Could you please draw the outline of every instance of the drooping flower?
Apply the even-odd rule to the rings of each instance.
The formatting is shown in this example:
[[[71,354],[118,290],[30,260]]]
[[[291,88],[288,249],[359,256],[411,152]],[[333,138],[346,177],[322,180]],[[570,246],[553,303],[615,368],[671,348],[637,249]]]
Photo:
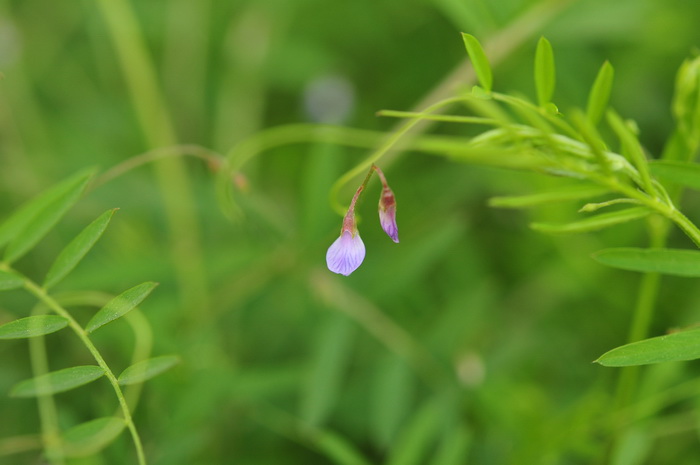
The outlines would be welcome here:
[[[396,221],[396,204],[395,197],[392,190],[385,184],[379,201],[379,216],[381,227],[385,232],[395,243],[399,243],[398,233],[398,229]]]
[[[326,255],[327,265],[330,271],[347,276],[349,275],[359,267],[365,258],[365,246],[360,236],[355,223],[354,208],[350,208],[344,220],[340,236],[329,248]]]

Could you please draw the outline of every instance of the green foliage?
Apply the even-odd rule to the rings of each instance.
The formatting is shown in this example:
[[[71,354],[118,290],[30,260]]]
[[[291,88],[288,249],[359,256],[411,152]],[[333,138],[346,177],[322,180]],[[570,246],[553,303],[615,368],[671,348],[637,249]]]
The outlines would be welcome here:
[[[122,418],[114,417],[102,417],[75,426],[71,428],[64,433],[62,439],[65,457],[86,457],[98,453],[114,441],[126,427],[126,423]]]
[[[30,379],[22,381],[12,388],[11,395],[15,397],[32,397],[53,394],[71,390],[89,383],[98,379],[106,373],[101,367],[88,365],[89,366],[78,366],[67,368],[49,373]]]
[[[159,284],[152,282],[145,282],[127,290],[117,296],[108,303],[95,314],[88,323],[85,330],[90,333],[103,326],[117,319],[122,317],[139,305],[153,290]]]
[[[642,207],[637,207],[606,213],[598,214],[582,220],[574,222],[561,224],[539,223],[533,223],[529,226],[534,230],[551,234],[573,234],[597,231],[613,226],[644,218],[649,215],[650,211],[646,208]]]
[[[538,42],[535,57],[534,74],[538,101],[539,105],[543,107],[550,103],[554,92],[556,79],[554,57],[552,47],[549,41],[542,36]]]
[[[700,251],[688,250],[658,249],[624,248],[616,248],[598,251],[592,257],[601,263],[615,268],[648,273],[658,273],[670,275],[690,277],[700,277]]]
[[[617,367],[643,365],[665,362],[670,362],[694,360],[700,358],[700,330],[690,330],[677,332],[663,336],[656,337],[635,342],[610,350],[598,358],[595,362],[604,366]]]
[[[27,338],[50,334],[66,327],[69,322],[66,318],[55,315],[38,315],[23,318],[1,325],[0,326],[0,339],[6,339]]]
[[[586,114],[588,119],[593,126],[597,125],[606,111],[611,94],[614,77],[614,70],[611,64],[607,61],[605,61],[599,71],[594,82],[589,94],[586,110]]]
[[[481,85],[486,94],[491,93],[493,79],[490,65],[482,46],[476,38],[470,34],[462,33],[462,37],[476,74]]]
[[[179,357],[172,355],[165,355],[156,357],[141,361],[125,369],[118,377],[118,383],[123,386],[141,383],[158,375],[168,370],[180,362]]]

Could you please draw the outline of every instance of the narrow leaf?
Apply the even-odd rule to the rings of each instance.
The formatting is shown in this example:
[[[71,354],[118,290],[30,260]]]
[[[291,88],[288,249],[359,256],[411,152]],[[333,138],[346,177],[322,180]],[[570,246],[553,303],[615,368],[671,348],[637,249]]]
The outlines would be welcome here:
[[[690,250],[669,249],[615,248],[602,250],[593,254],[593,258],[599,262],[608,266],[621,269],[642,272],[653,272],[671,275],[689,277],[700,277],[700,251]]]
[[[343,465],[369,465],[369,462],[366,461],[361,452],[356,449],[350,442],[338,434],[325,430],[317,430],[312,435],[312,444],[329,458],[331,459],[334,464]]]
[[[609,99],[611,93],[614,76],[614,70],[611,64],[607,61],[605,61],[598,73],[588,97],[586,113],[588,119],[594,127],[601,119],[608,105]]]
[[[128,385],[140,383],[152,378],[166,371],[180,362],[179,357],[172,355],[160,356],[141,361],[125,369],[118,377],[118,383],[121,385]]]
[[[116,209],[112,209],[105,212],[101,215],[76,236],[63,250],[58,256],[49,271],[44,282],[44,287],[47,289],[53,286],[62,280],[66,275],[70,273],[95,244],[99,239],[108,225]]]
[[[650,211],[643,207],[636,207],[609,213],[605,213],[593,216],[580,221],[562,224],[536,223],[530,224],[531,228],[537,231],[554,234],[568,234],[589,232],[596,231],[612,226],[643,218],[649,215]]]
[[[0,339],[10,339],[27,338],[49,334],[57,331],[67,326],[69,321],[65,318],[57,315],[39,315],[22,318],[5,324],[0,326]]]
[[[439,403],[434,399],[426,402],[414,415],[406,424],[396,443],[388,462],[389,465],[415,465],[426,463],[425,457],[435,442],[441,422],[441,417],[443,413]]]
[[[492,86],[492,74],[490,65],[482,47],[478,40],[470,34],[462,33],[462,37],[464,41],[467,51],[473,65],[476,74],[482,87],[487,93],[491,92]]]
[[[25,230],[27,224],[36,218],[40,212],[57,199],[64,196],[75,188],[76,184],[80,184],[85,176],[91,176],[86,171],[72,176],[53,186],[32,199],[26,202],[20,207],[8,218],[4,221],[0,227],[0,246],[4,245],[18,236],[21,231]]]
[[[650,178],[649,169],[649,164],[641,145],[637,137],[628,124],[613,110],[609,110],[606,114],[608,123],[618,137],[625,152],[629,157],[639,172],[643,188],[651,195],[656,193]]]
[[[22,277],[16,273],[8,271],[0,270],[0,291],[13,289],[21,287],[25,283]]]
[[[700,190],[700,164],[691,162],[671,161],[663,161],[657,160],[649,163],[650,170],[653,175],[662,179],[667,180],[684,187]]]
[[[104,370],[97,366],[78,366],[60,370],[23,381],[15,385],[11,392],[11,396],[16,397],[33,397],[37,396],[57,393],[67,391],[94,381],[104,375]]]
[[[12,263],[30,250],[40,241],[78,200],[93,174],[89,172],[75,176],[60,189],[49,190],[49,196],[43,196],[27,210],[20,215],[20,219],[10,223],[10,232],[13,237],[5,252],[5,260]]]
[[[595,362],[605,366],[616,367],[642,365],[665,362],[694,360],[700,358],[700,330],[691,330],[669,334],[640,341],[618,347],[605,353]]]
[[[538,43],[535,56],[535,81],[538,100],[540,106],[545,107],[551,100],[555,87],[555,67],[553,51],[550,43],[546,38],[541,37]]]
[[[585,186],[583,187],[570,188],[556,191],[539,193],[530,195],[494,197],[489,200],[489,206],[504,208],[527,208],[546,204],[577,200],[582,200],[600,196],[609,192],[607,189],[595,186]]]
[[[113,442],[125,428],[126,424],[122,418],[114,417],[103,417],[80,424],[66,431],[63,436],[62,446],[65,456],[70,457],[83,457],[95,454],[99,452]]]
[[[145,282],[126,291],[114,298],[95,314],[89,322],[86,328],[87,332],[92,332],[104,325],[124,315],[140,304],[151,292],[157,285],[157,283],[151,282]]]
[[[371,403],[371,421],[370,425],[376,441],[380,446],[387,447],[392,443],[396,435],[412,409],[412,402],[414,387],[414,382],[411,371],[404,360],[394,354],[390,354],[384,359],[380,361],[370,398]]]

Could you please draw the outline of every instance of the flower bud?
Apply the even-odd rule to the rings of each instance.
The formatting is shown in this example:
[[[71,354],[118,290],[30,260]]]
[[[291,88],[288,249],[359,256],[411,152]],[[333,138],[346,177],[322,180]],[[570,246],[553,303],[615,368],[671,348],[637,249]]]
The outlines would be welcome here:
[[[381,226],[386,233],[395,243],[399,243],[398,234],[398,229],[396,221],[396,203],[393,191],[385,184],[379,201],[379,217]]]

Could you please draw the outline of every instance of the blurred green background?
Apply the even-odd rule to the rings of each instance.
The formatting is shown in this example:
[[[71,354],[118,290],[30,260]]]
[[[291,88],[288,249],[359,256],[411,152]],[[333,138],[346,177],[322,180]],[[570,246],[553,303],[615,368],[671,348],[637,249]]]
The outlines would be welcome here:
[[[625,343],[639,276],[597,266],[588,255],[606,246],[646,244],[641,227],[632,225],[589,236],[547,238],[527,230],[531,219],[564,220],[575,217],[576,204],[519,212],[488,209],[486,200],[493,195],[527,193],[558,182],[531,175],[457,164],[441,158],[402,152],[382,166],[397,197],[401,244],[392,245],[375,222],[378,182],[371,183],[358,209],[367,256],[363,266],[347,279],[325,269],[324,252],[338,234],[341,220],[327,203],[330,184],[364,157],[368,150],[311,142],[271,149],[244,166],[248,193],[238,193],[245,219],[232,223],[217,205],[213,176],[199,159],[176,159],[134,170],[90,192],[18,268],[39,280],[62,246],[105,209],[120,208],[101,242],[59,289],[117,293],[147,279],[162,283],[141,307],[153,331],[154,354],[180,354],[181,365],[146,384],[135,416],[150,464],[476,464],[593,463],[698,463],[697,389],[681,395],[667,389],[690,382],[698,372],[696,364],[661,365],[645,370],[640,397],[661,393],[659,414],[626,425],[625,450],[608,451],[612,428],[608,420],[618,372],[589,363],[606,350]],[[282,124],[313,121],[390,132],[397,121],[375,117],[377,109],[412,109],[442,85],[460,92],[472,86],[468,73],[453,72],[467,59],[459,31],[476,34],[494,60],[496,90],[534,95],[532,61],[537,38],[544,34],[553,44],[558,71],[555,100],[562,111],[583,104],[600,65],[608,58],[617,70],[612,103],[620,113],[638,121],[646,148],[658,155],[671,128],[670,104],[676,67],[700,44],[700,3],[692,0],[548,1],[514,0],[249,0],[87,0],[71,2],[0,0],[0,215],[5,218],[20,202],[83,167],[109,168],[151,149],[190,143],[223,153],[260,130]],[[8,398],[10,386],[30,376],[26,341],[0,343],[0,464],[39,464],[40,449],[10,454],[14,437],[32,437],[41,430],[34,400]],[[667,279],[653,333],[700,321],[700,295],[691,280]],[[56,397],[62,428],[113,412],[117,404],[104,380]],[[93,337],[117,373],[128,365],[134,336],[121,320]],[[69,332],[47,337],[51,370],[90,362],[90,356]],[[69,461],[80,465],[136,463],[127,433],[99,455]],[[33,301],[17,290],[0,299],[0,323],[28,315]],[[78,307],[75,315],[85,323],[95,309]],[[435,130],[458,133],[464,129],[442,125]],[[690,216],[699,198],[688,199]],[[688,246],[678,234],[674,243]]]

